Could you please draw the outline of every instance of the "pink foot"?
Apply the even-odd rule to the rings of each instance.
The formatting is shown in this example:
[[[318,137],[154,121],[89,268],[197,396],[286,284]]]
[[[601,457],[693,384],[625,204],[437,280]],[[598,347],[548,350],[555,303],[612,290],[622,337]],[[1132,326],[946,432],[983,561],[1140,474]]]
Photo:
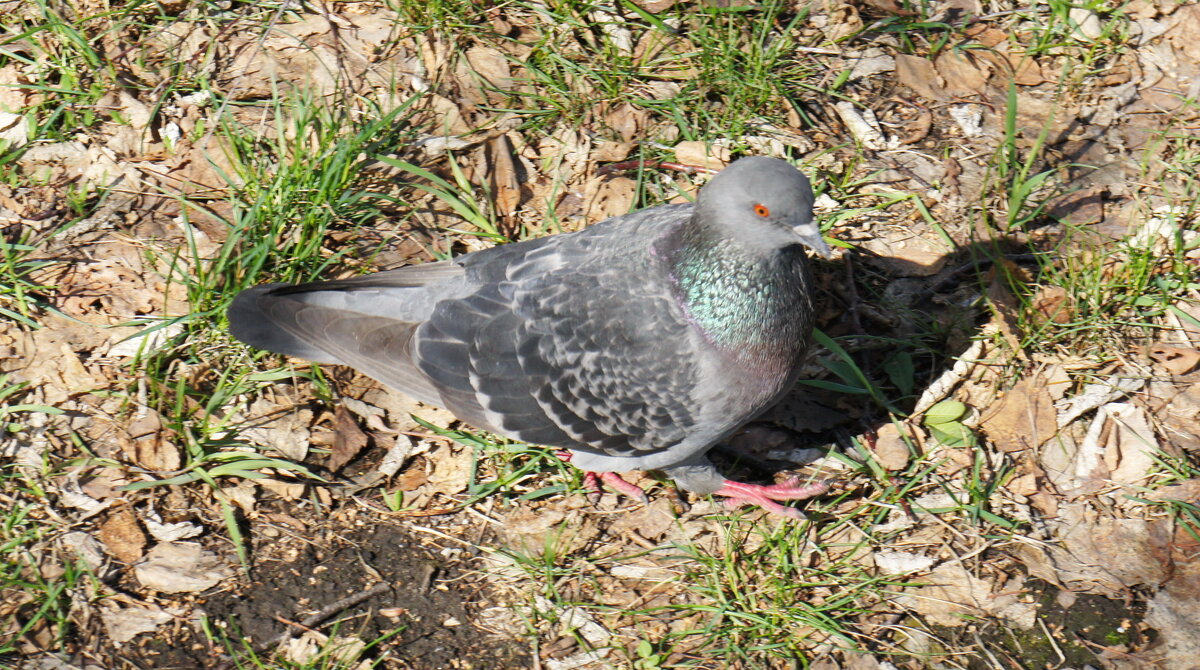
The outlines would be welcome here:
[[[795,519],[803,520],[807,517],[797,508],[782,505],[775,501],[798,500],[810,498],[824,493],[830,488],[827,482],[817,482],[812,484],[801,486],[797,480],[791,480],[783,484],[764,486],[725,480],[724,486],[712,495],[727,497],[725,504],[731,508],[736,508],[746,505],[754,505],[762,508],[769,512]]]
[[[618,474],[611,472],[595,473],[597,472],[584,472],[584,486],[588,491],[588,497],[593,503],[598,502],[599,498],[603,491],[602,483],[607,485],[614,490],[644,504],[649,503],[649,498],[645,491],[638,486],[626,481]]]
[[[625,480],[615,472],[604,472],[600,473],[588,471],[584,471],[583,485],[587,492],[588,499],[594,504],[598,502],[603,492],[603,484],[607,484],[612,489],[644,504],[649,503],[649,497],[643,489]],[[567,463],[571,461],[571,455],[568,450],[555,452],[555,456]]]

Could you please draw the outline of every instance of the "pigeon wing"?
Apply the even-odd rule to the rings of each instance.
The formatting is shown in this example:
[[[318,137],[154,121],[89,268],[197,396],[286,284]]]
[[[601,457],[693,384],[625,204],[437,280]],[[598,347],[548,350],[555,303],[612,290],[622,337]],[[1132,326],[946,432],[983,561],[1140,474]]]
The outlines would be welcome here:
[[[503,261],[505,281],[484,283],[482,289],[466,299],[441,303],[415,336],[418,365],[439,387],[457,394],[471,394],[487,415],[485,425],[523,441],[624,457],[667,448],[683,440],[697,413],[690,403],[698,374],[690,327],[672,295],[667,274],[649,259],[647,239],[626,227],[605,224],[588,230],[588,235],[556,237],[557,243],[527,250]],[[640,247],[630,248],[626,240],[642,238]],[[495,268],[481,267],[478,273],[495,275]]]

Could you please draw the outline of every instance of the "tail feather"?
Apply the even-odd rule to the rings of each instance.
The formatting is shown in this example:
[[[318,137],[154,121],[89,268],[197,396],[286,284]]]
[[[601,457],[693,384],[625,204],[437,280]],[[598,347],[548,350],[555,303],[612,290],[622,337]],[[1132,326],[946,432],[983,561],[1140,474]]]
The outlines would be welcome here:
[[[292,285],[274,284],[256,287],[243,292],[234,299],[228,311],[230,330],[234,337],[249,345],[274,352],[321,363],[348,365],[390,386],[424,402],[446,405],[442,392],[415,364],[412,354],[412,338],[419,323],[329,306],[323,303],[344,304],[347,298],[338,291],[297,292]]]
[[[271,294],[277,289],[289,286],[285,284],[268,284],[248,289],[236,296],[227,311],[231,334],[240,341],[254,347],[286,355],[322,363],[334,364],[341,363],[336,357],[308,340],[294,334],[290,329],[282,328],[266,313],[270,302],[281,299]]]

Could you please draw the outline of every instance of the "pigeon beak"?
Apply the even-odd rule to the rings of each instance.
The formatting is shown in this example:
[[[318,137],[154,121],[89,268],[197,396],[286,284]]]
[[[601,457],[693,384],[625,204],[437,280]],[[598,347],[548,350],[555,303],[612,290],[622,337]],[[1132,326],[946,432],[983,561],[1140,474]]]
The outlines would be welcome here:
[[[798,226],[793,229],[802,244],[823,258],[830,259],[833,255],[830,246],[824,241],[819,229],[815,225],[807,224],[808,225]]]

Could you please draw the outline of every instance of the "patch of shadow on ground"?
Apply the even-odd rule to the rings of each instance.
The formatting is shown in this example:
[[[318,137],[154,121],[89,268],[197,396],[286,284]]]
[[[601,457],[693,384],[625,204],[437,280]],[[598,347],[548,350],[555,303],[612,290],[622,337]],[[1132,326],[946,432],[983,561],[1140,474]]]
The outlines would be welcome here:
[[[989,670],[995,667],[994,657],[1007,658],[1012,667],[1039,668],[1109,666],[1098,659],[1101,653],[1106,650],[1118,653],[1142,651],[1152,644],[1155,637],[1154,632],[1139,625],[1146,612],[1145,600],[1139,598],[1130,603],[1090,594],[1073,594],[1066,601],[1074,600],[1067,608],[1063,606],[1059,588],[1038,579],[1029,579],[1025,586],[1038,598],[1038,615],[1045,627],[1036,626],[1031,630],[1021,630],[993,620],[976,622],[976,626],[963,629],[936,628],[943,641],[958,649],[982,646],[993,655],[993,659],[977,656],[970,658],[967,663],[968,670]]]
[[[236,649],[239,638],[248,638],[251,645],[274,639],[284,631],[298,637],[304,630],[281,622],[280,618],[296,623],[336,602],[385,582],[390,589],[336,613],[314,629],[327,633],[342,636],[352,635],[368,643],[390,633],[396,633],[364,655],[368,658],[388,657],[383,667],[468,670],[475,669],[501,670],[530,667],[529,649],[519,640],[506,640],[472,625],[473,613],[494,603],[486,602],[486,589],[476,580],[462,580],[462,571],[430,552],[399,527],[380,525],[341,535],[328,546],[305,545],[294,560],[268,562],[256,569],[253,582],[209,598],[202,607],[214,628],[223,628]],[[211,648],[200,633],[188,629],[178,639],[154,639],[127,651],[136,665],[161,669],[176,668],[221,667],[223,659],[205,655]],[[272,651],[265,651],[258,658],[269,658]]]

